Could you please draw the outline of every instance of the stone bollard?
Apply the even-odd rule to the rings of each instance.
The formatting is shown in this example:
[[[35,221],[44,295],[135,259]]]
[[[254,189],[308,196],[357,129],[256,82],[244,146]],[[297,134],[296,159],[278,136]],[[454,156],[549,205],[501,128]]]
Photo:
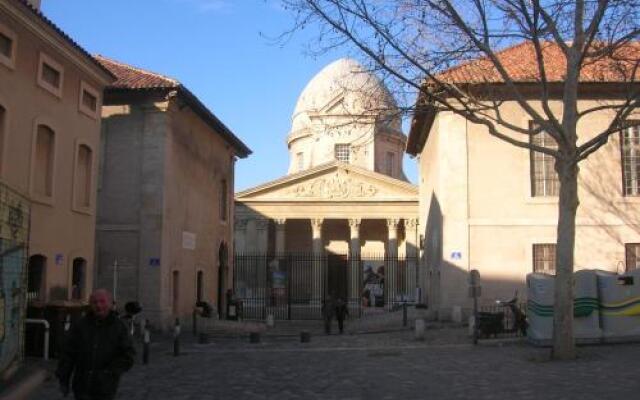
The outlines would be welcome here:
[[[425,321],[422,319],[416,319],[415,322],[415,339],[421,341],[425,339]]]
[[[306,331],[302,331],[300,334],[300,342],[303,343],[309,343],[310,341],[310,332]]]
[[[250,332],[250,337],[249,335],[250,343],[260,343],[260,333],[258,332]]]
[[[178,318],[176,318],[174,328],[174,334],[173,351],[173,355],[177,357],[178,355],[179,357],[180,349],[180,345],[179,340],[181,331],[180,322]]]
[[[275,322],[274,315],[272,314],[268,314],[266,318],[266,323],[267,327],[272,328],[275,326]]]

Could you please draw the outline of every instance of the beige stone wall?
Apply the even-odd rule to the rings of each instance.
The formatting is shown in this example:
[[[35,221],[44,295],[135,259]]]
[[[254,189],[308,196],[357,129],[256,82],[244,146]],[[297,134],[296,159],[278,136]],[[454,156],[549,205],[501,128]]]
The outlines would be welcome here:
[[[13,69],[0,63],[0,104],[6,111],[6,122],[3,147],[1,174],[2,181],[28,196],[33,202],[31,217],[30,255],[42,255],[47,258],[45,292],[45,300],[69,300],[73,258],[81,257],[87,261],[84,296],[85,301],[93,281],[95,215],[95,193],[99,143],[100,118],[87,116],[78,110],[81,80],[85,82],[100,92],[107,81],[107,76],[76,52],[65,42],[42,31],[34,17],[20,12],[10,4],[1,4],[0,9],[0,26],[12,31],[16,38],[16,57]],[[49,198],[36,196],[33,186],[34,173],[35,133],[38,124],[46,124],[55,131],[55,146],[53,164],[53,195]],[[91,174],[91,193],[89,207],[79,208],[74,205],[73,198],[76,153],[79,143],[91,147],[93,159]],[[38,68],[41,54],[45,54],[64,69],[61,97],[54,95],[37,84]]]
[[[485,128],[448,113],[441,113],[437,118],[420,157],[420,178],[421,220],[426,221],[425,257],[430,270],[440,269],[440,284],[431,289],[430,298],[446,307],[457,305],[467,306],[467,271],[471,268],[479,269],[483,278],[483,300],[488,302],[498,298],[511,296],[516,289],[525,295],[523,284],[526,274],[532,271],[532,243],[555,243],[557,216],[557,199],[532,197],[530,193],[529,152],[508,144],[488,135]],[[576,269],[584,268],[623,269],[625,243],[640,242],[640,229],[637,216],[640,199],[621,195],[621,167],[619,135],[611,135],[609,142],[588,160],[581,163],[579,189],[580,205],[577,216]],[[578,127],[581,143],[609,124],[610,116],[596,113],[582,119]],[[506,102],[501,109],[502,114],[520,127],[528,127],[529,119],[514,102]],[[440,206],[442,219],[432,215],[434,203]],[[442,223],[442,251],[436,244]],[[594,102],[582,101],[580,107],[594,106]],[[554,110],[560,110],[561,104],[557,101],[551,105]],[[459,250],[462,257],[452,257]],[[539,104],[531,103],[539,109]]]
[[[172,311],[171,316],[185,318],[189,316],[196,301],[196,275],[199,270],[204,272],[204,300],[214,305],[218,304],[219,268],[222,261],[218,256],[221,244],[227,247],[227,268],[223,274],[222,295],[227,288],[232,288],[233,220],[233,183],[234,151],[194,113],[188,108],[181,108],[178,99],[169,106],[171,128],[168,133],[166,149],[164,197],[163,237],[162,254],[164,272],[162,280],[163,294],[162,303],[166,309]],[[219,210],[220,183],[224,179],[227,185],[227,214],[226,221],[221,220]],[[179,299],[177,314],[173,312],[173,288],[172,275],[174,271],[179,271]],[[195,249],[184,248],[183,231],[195,235]]]

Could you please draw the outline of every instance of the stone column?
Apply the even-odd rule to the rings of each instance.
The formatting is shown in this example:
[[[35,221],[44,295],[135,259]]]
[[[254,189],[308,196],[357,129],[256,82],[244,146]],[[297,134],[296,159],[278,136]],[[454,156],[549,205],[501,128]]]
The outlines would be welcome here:
[[[312,305],[319,307],[323,298],[324,286],[324,245],[322,235],[323,218],[311,218],[312,236],[313,258],[312,292]]]
[[[405,232],[405,248],[407,273],[405,274],[407,291],[409,298],[417,302],[421,301],[417,296],[417,288],[421,288],[421,292],[424,291],[422,281],[419,280],[420,275],[419,270],[419,264],[417,258],[419,254],[418,247],[418,219],[414,218],[410,218],[404,220]]]
[[[267,285],[268,259],[267,255],[268,249],[268,232],[269,220],[260,218],[255,220],[255,227],[257,232],[256,239],[256,252],[255,256],[256,268],[256,274],[258,290],[258,298],[266,299],[268,290]]]
[[[256,239],[256,252],[260,255],[265,255],[268,251],[268,230],[269,220],[260,218],[255,220],[255,227],[257,232]]]
[[[397,231],[400,219],[393,218],[387,219],[388,233],[388,238],[386,252],[385,283],[385,296],[386,306],[389,310],[393,306],[398,290],[398,286],[396,277],[398,256],[398,248]]]
[[[348,301],[351,315],[355,316],[355,313],[359,308],[361,289],[361,271],[362,269],[360,257],[361,248],[359,231],[362,219],[356,218],[348,220],[350,231],[349,254],[350,259],[349,284],[349,297]]]
[[[244,219],[235,219],[234,232],[234,249],[236,254],[243,255],[247,253],[246,242],[247,226],[248,220]]]
[[[285,238],[285,233],[286,219],[282,218],[274,219],[275,225],[275,252],[278,257],[284,256],[285,250],[286,239]]]

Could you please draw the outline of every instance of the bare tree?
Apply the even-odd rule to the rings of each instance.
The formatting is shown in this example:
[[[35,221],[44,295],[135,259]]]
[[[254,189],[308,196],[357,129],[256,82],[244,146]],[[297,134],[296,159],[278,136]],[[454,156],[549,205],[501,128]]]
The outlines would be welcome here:
[[[429,111],[450,111],[485,127],[488,133],[515,146],[543,153],[554,158],[559,182],[559,213],[557,229],[556,272],[553,353],[556,359],[569,359],[575,356],[573,333],[573,286],[575,219],[578,206],[578,185],[579,163],[604,145],[612,134],[620,130],[639,103],[640,53],[640,0],[282,0],[286,8],[296,15],[293,33],[310,25],[318,28],[317,43],[320,51],[346,45],[360,53],[370,64],[393,81],[396,93],[417,95],[418,101],[404,102],[405,110],[415,113],[415,118]],[[521,42],[533,54],[534,68],[524,72],[509,65],[501,56],[501,49]],[[607,128],[586,139],[579,136],[576,127],[581,118],[596,112],[607,113],[611,121]],[[609,96],[587,109],[579,108],[578,101],[584,86],[599,83],[616,83]],[[500,107],[504,99],[514,100],[532,121],[531,127],[524,129],[503,116]],[[552,148],[535,144],[530,138],[544,131],[558,144]],[[562,109],[558,112],[550,104],[552,100],[561,101]],[[531,92],[541,107],[531,105]],[[554,66],[559,62],[562,67],[560,71]]]

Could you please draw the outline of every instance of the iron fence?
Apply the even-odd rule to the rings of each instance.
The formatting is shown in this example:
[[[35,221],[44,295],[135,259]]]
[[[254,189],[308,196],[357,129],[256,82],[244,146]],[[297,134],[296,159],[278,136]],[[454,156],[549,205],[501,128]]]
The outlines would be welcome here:
[[[497,304],[491,304],[489,305],[480,305],[478,308],[478,317],[479,339],[519,337],[523,335],[516,322],[516,316],[510,307]],[[526,302],[522,302],[515,305],[519,312],[526,316],[527,307]]]
[[[0,184],[0,373],[12,363],[21,360],[24,335],[24,326],[26,295],[26,268],[28,249],[30,208],[28,201],[5,185]]]
[[[234,289],[236,297],[241,303],[243,318],[250,319],[264,319],[269,315],[273,315],[275,319],[290,320],[322,319],[322,305],[329,297],[344,300],[348,305],[351,317],[361,317],[365,308],[381,308],[390,310],[400,307],[404,303],[414,303],[417,281],[418,258],[414,258],[371,255],[352,255],[297,253],[285,253],[283,254],[236,254],[234,261]]]

